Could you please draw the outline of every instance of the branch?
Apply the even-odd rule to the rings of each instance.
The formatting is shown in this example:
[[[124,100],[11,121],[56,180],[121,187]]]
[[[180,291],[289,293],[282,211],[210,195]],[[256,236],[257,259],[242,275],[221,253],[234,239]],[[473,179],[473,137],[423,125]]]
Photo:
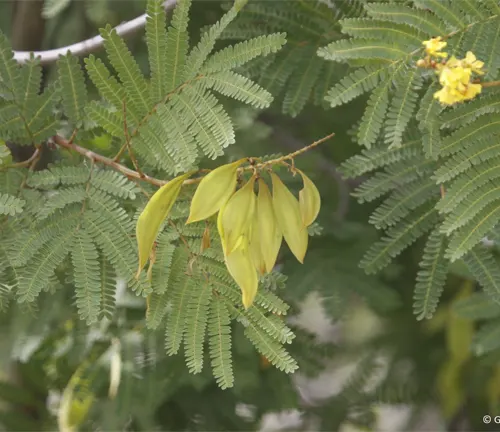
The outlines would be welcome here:
[[[144,181],[154,185],[160,187],[168,183],[167,181],[151,177],[141,172],[133,170],[121,164],[116,161],[73,143],[71,137],[69,141],[59,135],[52,136],[52,142],[68,150],[73,151],[89,159],[93,162],[98,162],[110,167],[126,176],[129,179]],[[333,136],[333,133],[313,143],[278,159],[255,165],[255,167],[239,168],[239,172],[248,169],[253,169],[256,167],[260,169],[270,165],[277,164],[285,160],[293,159],[294,157],[303,153],[315,147]],[[193,184],[199,182],[203,177],[188,179],[183,182],[183,184]],[[208,172],[211,170],[199,169],[199,173]]]
[[[33,55],[40,58],[40,64],[45,65],[53,63],[58,59],[60,55],[66,55],[68,51],[77,56],[85,55],[98,50],[103,46],[104,41],[100,34],[91,38],[68,46],[44,51],[34,51]],[[131,35],[144,27],[148,16],[146,13],[131,20],[118,25],[114,29],[119,36],[123,37]],[[14,51],[14,59],[20,64],[27,62],[30,58],[32,52],[26,51]],[[173,9],[177,0],[167,0],[164,4],[165,11]]]
[[[144,174],[139,174],[138,172],[118,163],[112,159],[103,156],[85,148],[81,147],[66,139],[56,134],[52,139],[59,146],[78,153],[93,161],[101,163],[114,169],[131,179],[142,180],[154,185],[160,187],[167,183],[167,181],[154,178]],[[197,183],[198,179],[185,180],[184,184]]]

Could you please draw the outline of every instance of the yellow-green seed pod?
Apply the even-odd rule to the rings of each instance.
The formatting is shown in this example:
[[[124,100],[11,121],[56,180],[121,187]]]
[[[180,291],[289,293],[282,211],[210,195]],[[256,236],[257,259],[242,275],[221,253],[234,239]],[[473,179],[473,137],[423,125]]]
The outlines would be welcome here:
[[[257,271],[260,275],[264,275],[266,272],[266,265],[263,252],[260,235],[258,227],[258,221],[259,207],[257,202],[255,211],[253,219],[250,227],[249,234],[249,248],[251,257],[255,267]]]
[[[274,210],[272,197],[268,187],[262,179],[259,179],[259,191],[257,199],[257,233],[259,237],[260,248],[265,265],[265,273],[271,272],[275,265],[283,237],[282,232],[277,222]]]
[[[301,213],[302,221],[306,227],[310,226],[315,220],[319,214],[321,203],[321,198],[318,190],[312,181],[301,171],[297,170],[302,177],[304,187],[299,193],[299,204]]]
[[[138,219],[136,227],[136,235],[138,247],[139,259],[139,267],[136,276],[137,279],[148,259],[159,230],[162,223],[166,218],[179,194],[181,188],[184,181],[196,171],[191,171],[170,181],[159,189],[151,198]]]
[[[221,166],[212,171],[203,178],[197,188],[192,200],[190,210],[190,214],[186,223],[191,223],[206,219],[216,213],[231,196],[236,188],[237,178],[237,168],[247,159],[241,159],[233,163]]]
[[[224,233],[224,238],[227,250],[229,256],[237,246],[240,241],[241,236],[248,236],[248,231],[253,218],[255,207],[256,198],[254,190],[255,177],[252,177],[249,181],[230,198],[226,205],[222,214],[222,225]]]
[[[300,263],[303,263],[308,244],[308,234],[307,229],[303,224],[298,200],[294,196],[285,186],[276,174],[271,173],[273,188],[273,206],[277,221],[280,227],[286,242],[294,255]]]
[[[217,227],[223,251],[224,259],[227,256],[224,232],[222,224],[222,216],[225,208],[225,204],[223,204],[219,211],[217,219]]]
[[[233,251],[226,259],[226,265],[229,272],[242,291],[242,302],[246,310],[252,305],[258,289],[258,276],[252,260],[248,246],[248,239],[244,236],[243,238],[241,246]]]

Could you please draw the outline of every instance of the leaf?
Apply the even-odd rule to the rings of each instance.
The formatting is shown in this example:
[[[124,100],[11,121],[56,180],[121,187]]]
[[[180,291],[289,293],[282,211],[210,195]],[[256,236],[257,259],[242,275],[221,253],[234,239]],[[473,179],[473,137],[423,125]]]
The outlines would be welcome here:
[[[229,388],[233,386],[234,382],[231,353],[231,336],[230,315],[222,299],[215,297],[211,303],[211,308],[208,325],[209,347],[213,374],[219,386],[223,389]]]
[[[11,195],[0,193],[0,214],[15,216],[16,214],[21,213],[26,202],[23,200],[18,198]]]
[[[317,54],[327,60],[343,62],[350,59],[379,59],[391,61],[396,61],[407,56],[407,52],[400,47],[393,43],[381,41],[377,39],[347,39],[333,42],[327,46],[318,49]]]
[[[477,292],[466,298],[454,303],[453,308],[454,312],[461,317],[473,320],[487,320],[500,317],[500,304],[491,301],[491,299],[487,294]]]
[[[208,56],[212,51],[215,45],[217,39],[236,16],[238,8],[236,4],[216,23],[212,26],[201,36],[201,40],[199,42],[191,51],[186,60],[183,79],[187,81],[191,79],[196,75]]]
[[[442,293],[446,279],[448,268],[448,261],[444,258],[444,254],[446,247],[446,241],[445,236],[440,233],[437,227],[430,235],[427,241],[417,277],[417,283],[415,288],[413,308],[418,320],[425,319],[430,319],[433,315],[437,307],[441,293]]]
[[[261,36],[227,47],[211,56],[200,71],[203,73],[212,73],[236,68],[248,62],[258,56],[265,56],[279,51],[286,42],[286,33],[278,33],[274,34]]]
[[[491,300],[500,305],[500,270],[498,264],[491,251],[481,245],[476,245],[463,259],[473,277],[482,287]]]
[[[210,284],[207,280],[208,276],[197,275],[197,279],[196,290],[193,290],[191,297],[187,305],[187,312],[186,327],[184,339],[184,344],[187,366],[190,372],[194,374],[201,372],[203,367],[204,342],[210,305],[212,298],[212,288]]]
[[[167,48],[167,37],[165,13],[162,0],[148,0],[147,6],[146,31],[146,38],[148,49],[148,55],[151,73],[151,92],[153,101],[160,102],[167,92],[166,87],[168,74],[167,67],[167,57],[173,54]]]
[[[137,279],[147,261],[161,225],[168,215],[179,194],[181,188],[184,181],[192,175],[195,171],[191,171],[170,181],[159,189],[152,197],[149,201],[138,219],[136,229],[136,234],[138,246],[139,258],[139,267],[136,276]]]
[[[205,78],[208,82],[210,87],[214,90],[224,95],[245,103],[250,104],[257,108],[268,108],[273,100],[273,95],[259,85],[247,78],[231,71],[224,71],[216,74],[210,75]]]
[[[127,115],[128,113],[137,118],[141,118],[150,111],[153,106],[148,89],[148,86],[136,60],[132,55],[125,43],[111,26],[107,25],[105,28],[100,30],[101,37],[104,39],[104,45],[110,61],[115,70],[116,70],[123,85],[127,96],[126,103]],[[123,99],[120,104],[123,106]]]
[[[79,126],[83,120],[85,115],[84,111],[84,107],[87,101],[87,91],[84,79],[83,71],[78,58],[69,54],[68,55],[59,57],[57,63],[64,109],[67,117],[73,122],[75,126]]]
[[[79,230],[74,240],[71,250],[71,255],[74,272],[76,303],[80,318],[86,320],[88,324],[92,324],[98,320],[101,299],[99,266],[97,249],[89,236],[84,230]]]
[[[195,192],[191,204],[189,217],[186,223],[191,223],[206,219],[216,213],[229,199],[234,192],[237,181],[237,169],[246,159],[244,158],[232,163],[221,166],[212,171],[203,178]]]

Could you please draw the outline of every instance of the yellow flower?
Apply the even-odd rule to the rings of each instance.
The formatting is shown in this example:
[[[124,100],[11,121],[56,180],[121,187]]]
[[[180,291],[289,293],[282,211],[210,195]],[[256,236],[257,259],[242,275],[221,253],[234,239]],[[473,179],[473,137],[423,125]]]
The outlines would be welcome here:
[[[477,60],[475,55],[470,51],[467,51],[465,59],[462,60],[463,67],[469,68],[474,72],[477,74],[482,75],[485,73],[481,70],[484,65],[484,62]]]
[[[446,58],[448,53],[440,52],[447,44],[446,42],[442,42],[442,38],[440,37],[436,37],[438,38],[433,38],[427,41],[424,41],[422,44],[426,47],[426,51],[428,55],[432,56]]]
[[[444,86],[448,86],[453,88],[457,88],[461,84],[465,85],[469,83],[471,75],[471,69],[460,67],[462,66],[452,67],[448,67],[448,65],[441,69],[440,78],[439,77],[440,83]]]
[[[477,94],[481,93],[482,87],[480,84],[469,84],[469,85],[464,96],[465,99],[470,99],[474,98]]]
[[[438,99],[442,104],[446,105],[450,105],[472,99],[481,92],[482,88],[480,84],[471,84],[465,85],[461,84],[460,89],[449,86],[445,86],[434,94],[434,98]]]
[[[434,98],[439,100],[439,102],[445,105],[453,105],[453,104],[462,100],[461,94],[456,90],[455,90],[450,87],[445,86],[440,90],[434,93]]]

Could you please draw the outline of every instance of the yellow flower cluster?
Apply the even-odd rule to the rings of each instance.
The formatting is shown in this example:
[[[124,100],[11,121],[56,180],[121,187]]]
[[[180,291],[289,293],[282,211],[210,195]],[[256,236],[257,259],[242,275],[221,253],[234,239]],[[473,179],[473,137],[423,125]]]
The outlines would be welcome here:
[[[428,55],[431,56],[445,58],[447,57],[447,53],[443,52],[440,51],[447,46],[447,43],[442,41],[442,37],[436,37],[438,38],[433,38],[429,40],[422,43],[426,48],[425,50]]]
[[[445,105],[451,105],[472,99],[480,93],[482,88],[480,84],[472,82],[473,73],[479,75],[483,74],[482,68],[484,63],[476,59],[475,55],[469,51],[464,59],[458,59],[453,56],[446,61],[439,63],[432,61],[430,57],[445,58],[449,55],[441,50],[446,47],[447,43],[442,41],[442,37],[437,37],[423,42],[428,58],[417,63],[418,66],[425,66],[430,65],[435,68],[439,76],[439,82],[443,87],[433,95],[438,101]]]
[[[270,272],[274,268],[283,237],[298,261],[302,263],[308,246],[308,226],[314,222],[320,210],[320,195],[315,185],[302,171],[295,169],[302,177],[304,188],[300,191],[298,200],[286,187],[275,173],[270,173],[273,188],[272,195],[265,182],[255,170],[252,176],[242,187],[237,190],[238,169],[246,159],[242,159],[233,163],[222,166],[212,171],[202,179],[192,199],[188,224],[210,218],[218,212],[217,225],[227,269],[242,291],[242,303],[246,309],[251,306],[257,293],[259,276]],[[182,184],[193,173],[187,173],[169,182],[155,193],[139,218],[136,230],[139,253],[139,262],[138,277],[148,259],[161,224],[169,213],[180,191]],[[204,236],[202,245],[209,245]],[[254,191],[257,182],[258,195]]]

